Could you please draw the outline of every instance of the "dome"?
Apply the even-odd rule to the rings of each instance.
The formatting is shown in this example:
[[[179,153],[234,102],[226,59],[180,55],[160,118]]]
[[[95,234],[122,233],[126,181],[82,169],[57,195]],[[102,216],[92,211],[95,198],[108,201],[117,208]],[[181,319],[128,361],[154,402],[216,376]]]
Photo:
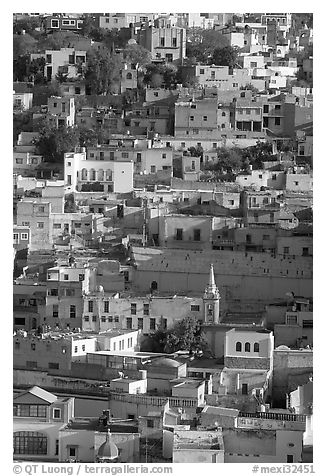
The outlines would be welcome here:
[[[154,360],[151,362],[151,366],[157,366],[172,367],[174,368],[179,367],[180,363],[172,359],[163,357]]]
[[[112,442],[110,432],[108,432],[108,434],[106,438],[106,440],[99,448],[97,456],[100,459],[108,459],[113,460],[117,458],[118,458],[119,454],[117,446]]]
[[[285,345],[281,345],[279,346],[274,350],[285,350],[287,351],[291,349]]]
[[[132,45],[137,44],[136,40],[132,38],[128,40],[128,45]]]

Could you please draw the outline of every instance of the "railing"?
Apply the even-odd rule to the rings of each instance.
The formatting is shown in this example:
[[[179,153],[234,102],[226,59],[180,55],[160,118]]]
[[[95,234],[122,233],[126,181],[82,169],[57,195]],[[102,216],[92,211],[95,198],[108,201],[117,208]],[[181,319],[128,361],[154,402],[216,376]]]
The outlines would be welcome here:
[[[305,422],[306,421],[306,417],[305,415],[301,415],[289,413],[285,413],[263,412],[258,412],[254,413],[248,412],[239,412],[239,417],[246,418],[252,418],[265,419],[283,421],[301,422]]]
[[[168,401],[171,407],[190,407],[195,408],[199,405],[197,399],[193,398],[164,397],[145,395],[147,394],[123,394],[116,392],[110,392],[110,399],[132,403],[147,405],[158,406],[160,407],[165,405]]]

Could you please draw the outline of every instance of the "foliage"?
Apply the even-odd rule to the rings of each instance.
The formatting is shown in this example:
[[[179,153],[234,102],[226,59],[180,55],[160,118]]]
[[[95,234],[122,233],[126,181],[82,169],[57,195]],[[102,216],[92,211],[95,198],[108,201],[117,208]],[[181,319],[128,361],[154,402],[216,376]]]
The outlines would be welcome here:
[[[243,160],[248,159],[250,163],[254,169],[259,169],[263,167],[263,162],[267,161],[271,161],[275,160],[275,156],[273,154],[273,148],[271,142],[257,142],[257,144],[242,150]]]
[[[65,213],[74,213],[78,211],[78,208],[75,202],[74,198],[74,194],[69,194],[65,197],[64,212]]]
[[[40,129],[40,137],[35,143],[38,149],[38,151],[44,158],[45,162],[63,162],[64,153],[75,151],[75,147],[79,145],[79,132],[75,129],[71,128],[61,128],[57,129],[46,124]]]
[[[230,174],[236,172],[240,170],[242,166],[242,153],[240,149],[235,147],[233,148],[226,148],[222,147],[217,149],[217,161],[206,163],[204,169],[206,170],[216,172],[219,174],[225,174],[223,173]]]
[[[86,86],[91,88],[93,94],[105,94],[109,93],[114,83],[119,81],[120,79],[121,61],[119,56],[111,53],[107,48],[104,48],[95,52],[91,52],[88,56],[87,61],[87,69],[85,75]]]
[[[43,84],[40,82],[39,84],[35,84],[33,90],[33,105],[38,106],[40,106],[46,104],[49,97],[54,96],[60,96],[60,94],[59,83],[55,81],[49,83]]]
[[[191,353],[206,350],[207,345],[202,335],[201,326],[200,322],[193,317],[186,317],[180,321],[176,322],[172,328],[168,329],[164,329],[160,326],[154,334],[152,334],[142,346],[142,351],[163,352],[172,353],[181,350],[185,350]]]
[[[151,60],[151,55],[149,51],[145,48],[140,45],[136,44],[131,44],[126,46],[123,53],[125,59],[129,62],[135,64],[143,65],[148,64]]]
[[[216,65],[224,66],[228,66],[232,68],[234,68],[237,62],[238,56],[238,48],[230,46],[226,46],[222,48],[216,48],[213,53],[212,58],[212,63]]]
[[[168,88],[173,88],[177,83],[177,69],[174,65],[156,64],[146,64],[146,70],[143,79],[144,84],[149,85],[154,88],[162,87],[163,85]]]
[[[169,353],[175,352],[179,350],[186,350],[192,353],[205,349],[206,345],[201,332],[201,327],[200,322],[193,317],[186,317],[180,321],[175,323],[173,327],[167,332],[165,344],[165,351]]]
[[[30,55],[22,55],[15,58],[14,57],[13,64],[13,80],[16,81],[24,81],[26,80],[28,76],[29,56]]]
[[[191,157],[203,157],[203,149],[202,147],[197,145],[196,147],[191,146],[193,147],[188,148],[189,153]]]
[[[14,34],[13,37],[13,59],[16,60],[19,56],[23,56],[32,53],[37,52],[38,47],[38,43],[37,40],[30,35],[26,33],[27,34],[20,34],[22,35]]]
[[[29,17],[25,17],[27,18],[17,20],[14,22],[13,29],[13,33],[16,34],[20,34],[24,31],[27,33],[32,35],[39,34],[39,32],[35,32],[35,29],[41,27],[42,25],[42,21],[41,19],[36,17],[31,18]]]
[[[181,84],[185,87],[190,88],[195,87],[198,83],[199,82],[198,77],[194,76],[194,71],[192,67],[184,66],[179,66],[177,72],[176,76],[176,80],[178,84]]]
[[[38,43],[39,49],[44,50],[48,49],[51,50],[58,50],[62,48],[68,47],[73,45],[74,40],[78,40],[78,36],[76,33],[70,32],[59,31],[55,31],[44,35],[40,38]]]
[[[195,58],[198,63],[207,64],[210,60],[213,54],[215,49],[224,47],[228,45],[227,40],[224,35],[215,30],[207,30],[199,28],[196,28],[188,32],[189,34],[187,40],[186,50],[186,54],[188,58]]]

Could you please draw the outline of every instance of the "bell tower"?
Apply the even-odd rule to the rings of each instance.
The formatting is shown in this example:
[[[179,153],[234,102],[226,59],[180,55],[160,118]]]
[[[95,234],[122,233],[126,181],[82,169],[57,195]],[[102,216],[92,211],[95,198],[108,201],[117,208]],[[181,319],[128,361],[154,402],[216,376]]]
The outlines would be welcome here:
[[[214,271],[213,264],[211,264],[210,269],[209,282],[205,289],[203,298],[204,306],[204,323],[216,324],[219,323],[219,308],[220,294],[215,282]]]

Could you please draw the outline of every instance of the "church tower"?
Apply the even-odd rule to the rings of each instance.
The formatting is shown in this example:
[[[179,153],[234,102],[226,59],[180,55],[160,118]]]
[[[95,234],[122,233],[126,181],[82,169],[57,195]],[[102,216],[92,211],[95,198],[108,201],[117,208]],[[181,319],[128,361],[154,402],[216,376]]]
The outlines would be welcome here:
[[[220,296],[219,291],[215,283],[214,270],[212,263],[210,269],[209,282],[207,286],[206,286],[203,298],[204,306],[204,323],[216,324],[219,323],[219,306]]]

